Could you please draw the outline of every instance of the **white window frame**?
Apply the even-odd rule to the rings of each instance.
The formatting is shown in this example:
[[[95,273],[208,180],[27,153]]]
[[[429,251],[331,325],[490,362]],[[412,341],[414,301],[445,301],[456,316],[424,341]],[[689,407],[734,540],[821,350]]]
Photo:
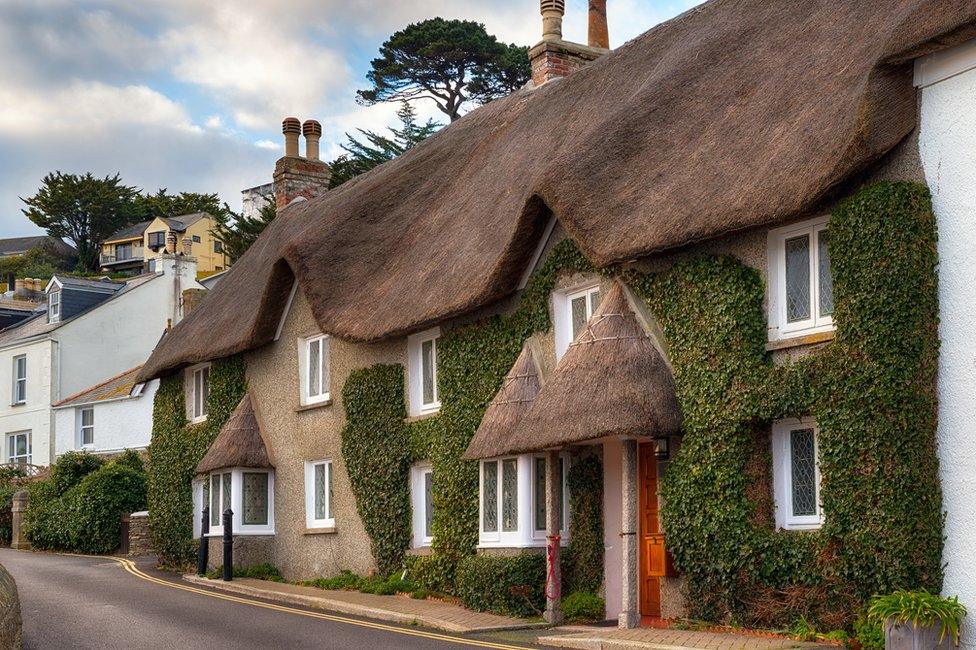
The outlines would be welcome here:
[[[555,348],[557,360],[561,359],[574,339],[573,335],[572,312],[572,300],[581,297],[586,297],[587,322],[591,319],[594,312],[592,308],[591,294],[602,291],[601,283],[597,280],[568,290],[554,292],[552,298],[553,303],[554,327]]]
[[[426,526],[427,507],[426,498],[426,476],[430,475],[433,481],[433,471],[432,464],[428,461],[416,463],[411,467],[410,480],[412,515],[412,548],[430,547],[433,541],[432,530],[431,535],[427,535]]]
[[[230,468],[215,471],[209,474],[207,479],[211,481],[211,496],[213,492],[213,477],[231,474],[231,494],[229,505],[233,513],[233,535],[275,535],[274,502],[274,471],[269,469],[249,468]],[[244,473],[263,473],[268,475],[268,524],[243,524],[243,477]],[[223,536],[222,514],[228,503],[224,498],[223,490],[221,486],[220,511],[217,520],[219,524],[214,524],[213,513],[211,508],[211,523],[208,535],[212,537]],[[223,486],[223,478],[220,485]]]
[[[6,450],[7,462],[11,464],[20,464],[21,461],[28,465],[32,464],[32,438],[30,429],[8,433],[6,436]],[[26,437],[26,443],[27,451],[26,455],[17,455],[12,453],[16,448],[16,439],[22,436]]]
[[[768,340],[777,341],[835,330],[832,315],[820,315],[819,241],[821,233],[828,229],[828,217],[824,216],[768,231]],[[791,323],[787,323],[786,272],[786,241],[801,235],[809,235],[810,249],[810,266],[811,318]]]
[[[12,386],[11,405],[17,405],[27,404],[27,379],[28,375],[27,358],[27,354],[20,354],[12,357],[12,375],[13,381]],[[22,360],[23,375],[20,374]]]
[[[314,336],[299,339],[300,401],[301,405],[311,405],[326,402],[331,399],[330,382],[330,344],[328,335],[319,334]],[[319,382],[320,393],[315,395],[310,394],[311,384],[310,385],[311,352],[313,342],[318,342]]]
[[[794,530],[812,530],[820,528],[824,522],[824,515],[821,500],[821,490],[822,482],[820,456],[820,430],[813,418],[805,417],[778,421],[773,424],[772,431],[773,468],[775,519],[777,529]],[[792,497],[791,432],[800,429],[814,429],[814,449],[816,456],[815,474],[816,480],[816,497],[817,507],[815,515],[801,516],[794,516],[792,512],[793,502]]]
[[[207,399],[209,395],[209,375],[211,368],[211,364],[205,363],[194,366],[187,369],[184,377],[186,401],[187,416],[191,423],[195,424],[207,421],[208,413]],[[206,372],[206,394],[202,397],[200,412],[197,411],[196,396],[197,398],[197,377],[200,376],[202,381],[203,372]]]
[[[408,336],[408,363],[409,415],[413,417],[435,413],[440,410],[441,404],[438,383],[438,340],[441,335],[439,326],[425,331]],[[423,344],[429,341],[433,341],[433,377],[434,401],[429,403],[423,402]]]
[[[315,529],[334,528],[336,524],[334,508],[334,465],[332,460],[327,459],[316,461],[306,461],[304,465],[305,487],[306,528]],[[315,470],[316,466],[325,466],[324,477],[326,489],[326,516],[321,519],[315,518]],[[331,484],[332,490],[328,489]]]
[[[95,444],[94,439],[95,428],[94,411],[94,406],[90,405],[76,408],[77,444],[79,449],[94,448]],[[84,416],[85,412],[90,412],[92,420],[90,425],[84,425]],[[91,442],[85,443],[85,429],[90,430],[91,436]]]
[[[546,460],[546,455],[532,455],[531,464],[531,476],[530,485],[532,506],[530,516],[532,524],[531,530],[534,539],[543,541],[547,538],[545,521],[539,522],[536,517],[537,483],[538,478],[537,473],[536,460]],[[568,537],[569,507],[569,501],[567,477],[570,460],[568,454],[559,454],[562,461],[562,524],[560,532],[561,537]],[[546,498],[543,493],[542,498]]]
[[[61,288],[48,292],[48,323],[56,323],[60,321],[61,311]]]
[[[545,546],[546,540],[545,531],[534,531],[534,461],[538,454],[523,454],[515,456],[507,456],[482,460],[479,464],[479,507],[478,511],[479,523],[479,548],[520,548]],[[504,531],[502,523],[503,491],[503,461],[516,459],[517,483],[517,502],[518,506],[517,527],[515,531]],[[497,531],[484,531],[484,471],[485,463],[497,462],[496,493]],[[564,515],[561,536],[561,545],[568,543],[569,510],[568,505],[569,495],[565,477],[568,473],[569,461],[569,454],[562,454],[564,473],[563,509]]]

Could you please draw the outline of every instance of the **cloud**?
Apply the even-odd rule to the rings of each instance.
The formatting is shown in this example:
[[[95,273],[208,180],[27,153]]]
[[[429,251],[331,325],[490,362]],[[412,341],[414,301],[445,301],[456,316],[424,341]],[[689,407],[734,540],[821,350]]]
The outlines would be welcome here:
[[[259,148],[274,151],[280,151],[282,147],[281,143],[266,139],[262,139],[255,142],[254,145]]]

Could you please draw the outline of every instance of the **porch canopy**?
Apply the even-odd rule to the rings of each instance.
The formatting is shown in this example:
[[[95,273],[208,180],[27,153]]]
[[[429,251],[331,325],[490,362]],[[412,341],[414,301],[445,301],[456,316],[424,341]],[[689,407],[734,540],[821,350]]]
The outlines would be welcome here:
[[[206,474],[219,469],[239,467],[244,468],[274,468],[268,452],[257,416],[254,409],[249,394],[245,394],[196,468],[197,474]]]
[[[489,408],[481,425],[466,453],[465,458],[485,458],[550,449],[610,436],[663,436],[679,433],[681,418],[671,371],[631,307],[623,286],[616,282],[584,330],[572,344],[538,393],[521,415],[516,426],[498,426],[498,409]],[[507,381],[496,400],[512,385]],[[498,432],[492,440],[484,440],[490,432]],[[516,414],[513,408],[506,420]],[[514,367],[510,376],[519,374]]]

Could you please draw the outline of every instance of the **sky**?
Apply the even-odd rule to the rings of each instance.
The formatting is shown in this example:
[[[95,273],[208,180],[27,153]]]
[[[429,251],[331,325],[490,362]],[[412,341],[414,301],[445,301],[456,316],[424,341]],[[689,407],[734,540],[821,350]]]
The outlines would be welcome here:
[[[542,34],[537,0],[67,0],[0,0],[0,199],[0,238],[41,233],[22,213],[20,197],[33,196],[46,172],[121,174],[124,183],[148,190],[215,192],[235,210],[240,208],[240,190],[270,181],[274,163],[282,152],[281,120],[287,116],[318,120],[323,124],[322,157],[327,160],[337,156],[346,133],[359,128],[378,130],[395,123],[395,105],[358,106],[355,91],[363,87],[370,62],[387,36],[413,22],[436,16],[477,20],[502,41],[532,46]],[[698,3],[694,0],[608,0],[611,47],[615,47]],[[568,0],[563,37],[585,43],[587,0]],[[416,105],[422,116],[440,117],[429,101]]]

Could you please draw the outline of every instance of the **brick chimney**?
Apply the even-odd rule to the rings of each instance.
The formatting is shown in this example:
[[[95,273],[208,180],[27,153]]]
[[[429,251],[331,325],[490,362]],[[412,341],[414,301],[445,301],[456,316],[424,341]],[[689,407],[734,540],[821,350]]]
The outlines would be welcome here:
[[[565,77],[586,65],[609,51],[609,39],[606,14],[606,0],[589,0],[589,24],[588,45],[569,42],[562,39],[562,19],[565,12],[565,0],[540,0],[540,7],[543,20],[543,31],[542,40],[529,51],[533,83],[537,87],[554,79]]]
[[[328,190],[331,173],[328,164],[319,159],[319,142],[322,132],[321,124],[314,120],[307,120],[303,125],[297,118],[289,117],[282,121],[282,132],[285,138],[285,155],[277,161],[273,178],[276,207],[281,209],[299,197],[310,199]],[[306,140],[306,157],[299,157],[299,135],[304,135]]]

